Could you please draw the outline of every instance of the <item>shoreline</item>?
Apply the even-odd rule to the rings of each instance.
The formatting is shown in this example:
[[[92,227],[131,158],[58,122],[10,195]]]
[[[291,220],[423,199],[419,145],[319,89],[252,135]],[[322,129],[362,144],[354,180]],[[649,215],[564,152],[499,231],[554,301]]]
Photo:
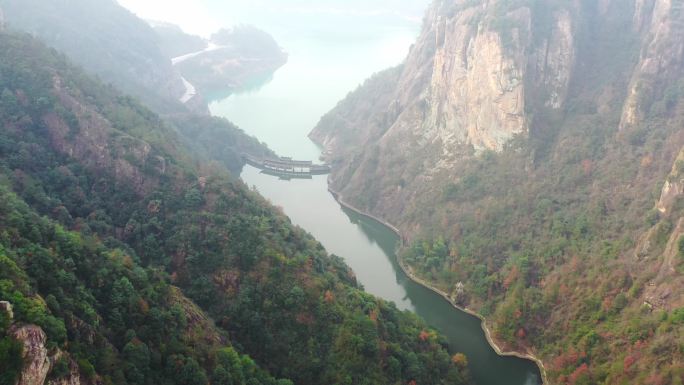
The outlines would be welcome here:
[[[489,344],[499,356],[508,357],[514,357],[531,361],[535,363],[539,369],[542,379],[542,385],[549,385],[545,367],[542,361],[534,355],[517,352],[504,352],[493,338],[490,330],[486,323],[486,318],[480,314],[472,310],[460,306],[453,302],[447,293],[431,285],[424,280],[416,276],[409,267],[405,266],[398,254],[395,257],[399,266],[407,277],[413,282],[422,286],[440,296],[456,309],[479,319],[481,327]],[[340,193],[328,186],[328,190],[340,205],[381,224],[395,233],[403,243],[404,238],[400,231],[397,227],[382,219],[363,211],[344,201]]]

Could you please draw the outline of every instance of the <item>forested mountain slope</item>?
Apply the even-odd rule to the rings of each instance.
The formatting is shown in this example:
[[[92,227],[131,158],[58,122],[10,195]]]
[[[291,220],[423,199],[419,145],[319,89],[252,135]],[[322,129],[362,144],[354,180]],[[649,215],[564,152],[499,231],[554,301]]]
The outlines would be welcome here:
[[[397,225],[412,243],[404,251],[404,263],[463,304],[486,314],[498,340],[507,347],[536,353],[545,363],[553,384],[682,384],[684,351],[684,244],[682,227],[682,151],[684,144],[684,4],[680,1],[658,0],[612,1],[474,1],[436,0],[426,16],[422,33],[403,65],[374,76],[324,117],[310,136],[327,148],[334,169],[330,184],[348,201]]]
[[[185,89],[179,74],[173,67],[170,59],[162,52],[160,39],[149,25],[121,6],[114,0],[71,0],[66,2],[39,0],[0,0],[0,7],[4,10],[7,26],[30,33],[68,56],[87,70],[121,90],[140,99],[156,111],[167,113],[185,109],[178,101]]]
[[[226,120],[208,116],[206,102],[200,97],[193,99],[189,106],[181,104],[178,99],[184,90],[179,73],[172,67],[168,49],[203,49],[191,45],[206,44],[201,38],[188,36],[175,26],[159,27],[153,30],[148,24],[112,0],[80,0],[61,3],[32,0],[28,1],[0,0],[0,9],[5,8],[9,19],[9,28],[26,32],[38,37],[65,54],[74,62],[80,65],[90,74],[98,77],[140,100],[148,108],[161,115],[167,124],[176,129],[183,146],[191,148],[190,155],[205,162],[217,161],[237,176],[245,163],[240,159],[243,152],[259,157],[273,154],[267,147]]]
[[[397,383],[442,384],[467,383],[466,370],[450,358],[443,339],[412,315],[361,291],[348,268],[336,257],[328,255],[317,242],[218,165],[195,161],[174,129],[134,100],[98,83],[68,63],[64,57],[31,38],[2,33],[0,37],[0,298],[11,302],[14,315],[0,309],[0,383],[13,385],[18,374],[25,384],[62,383],[179,384],[288,384],[287,380],[275,380],[272,376],[286,378],[300,384],[393,384]],[[26,360],[19,359],[23,343]]]

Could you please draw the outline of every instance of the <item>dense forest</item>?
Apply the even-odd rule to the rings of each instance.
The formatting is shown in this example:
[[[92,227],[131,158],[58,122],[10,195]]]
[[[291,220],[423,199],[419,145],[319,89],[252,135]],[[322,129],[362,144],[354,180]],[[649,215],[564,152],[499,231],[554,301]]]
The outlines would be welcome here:
[[[31,37],[2,32],[0,39],[0,246],[0,299],[9,301],[15,310],[12,320],[5,311],[0,321],[0,384],[13,384],[19,374],[35,368],[19,358],[28,341],[18,338],[27,332],[39,336],[31,351],[44,349],[49,357],[48,380],[75,379],[85,383],[140,384],[406,384],[469,384],[463,360],[452,360],[444,339],[414,316],[363,292],[341,259],[327,254],[320,244],[230,174],[223,165],[239,160],[242,144],[260,147],[233,130],[236,140],[210,163],[193,154],[178,126],[193,131],[192,122],[179,120],[170,125],[135,100],[99,83],[69,63],[65,57]],[[226,123],[208,118],[207,125],[216,124],[223,134]]]

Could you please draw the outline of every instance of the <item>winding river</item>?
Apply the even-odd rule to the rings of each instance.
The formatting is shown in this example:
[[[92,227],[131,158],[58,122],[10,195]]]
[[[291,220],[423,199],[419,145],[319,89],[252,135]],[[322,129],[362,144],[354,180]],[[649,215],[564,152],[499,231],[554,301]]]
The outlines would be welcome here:
[[[488,343],[478,318],[456,309],[442,297],[409,279],[398,265],[395,254],[398,238],[393,231],[381,224],[341,206],[328,191],[326,176],[317,176],[312,179],[285,181],[261,173],[248,165],[241,176],[244,181],[285,211],[294,223],[309,231],[331,252],[344,258],[355,272],[359,281],[368,292],[395,303],[401,309],[414,311],[448,338],[453,352],[462,352],[467,355],[473,377],[478,385],[541,385],[540,371],[532,361],[513,357],[500,357]],[[321,155],[319,149],[307,139],[307,135],[321,117],[352,89],[375,71],[400,63],[419,28],[419,24],[407,23],[404,27],[395,25],[391,28],[374,28],[361,34],[362,38],[347,37],[294,33],[275,36],[291,55],[288,64],[276,73],[271,81],[257,89],[213,102],[210,107],[213,114],[226,117],[263,141],[280,154],[313,161]]]

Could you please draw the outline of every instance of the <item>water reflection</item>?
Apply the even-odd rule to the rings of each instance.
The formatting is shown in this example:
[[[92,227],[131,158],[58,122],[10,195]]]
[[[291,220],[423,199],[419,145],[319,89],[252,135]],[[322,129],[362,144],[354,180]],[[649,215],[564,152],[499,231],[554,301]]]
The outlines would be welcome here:
[[[487,341],[478,319],[454,308],[444,299],[430,290],[409,280],[397,263],[395,251],[399,239],[395,233],[380,223],[341,206],[327,190],[327,181],[325,176],[317,176],[310,180],[299,180],[285,181],[260,173],[257,169],[247,166],[241,176],[249,186],[255,186],[260,193],[282,208],[295,224],[312,233],[329,251],[343,258],[356,274],[358,280],[368,292],[395,303],[399,309],[414,311],[448,338],[453,353],[462,352],[468,356],[470,367],[474,378],[479,385],[537,385],[541,383],[539,371],[534,363],[519,358],[498,356]]]

